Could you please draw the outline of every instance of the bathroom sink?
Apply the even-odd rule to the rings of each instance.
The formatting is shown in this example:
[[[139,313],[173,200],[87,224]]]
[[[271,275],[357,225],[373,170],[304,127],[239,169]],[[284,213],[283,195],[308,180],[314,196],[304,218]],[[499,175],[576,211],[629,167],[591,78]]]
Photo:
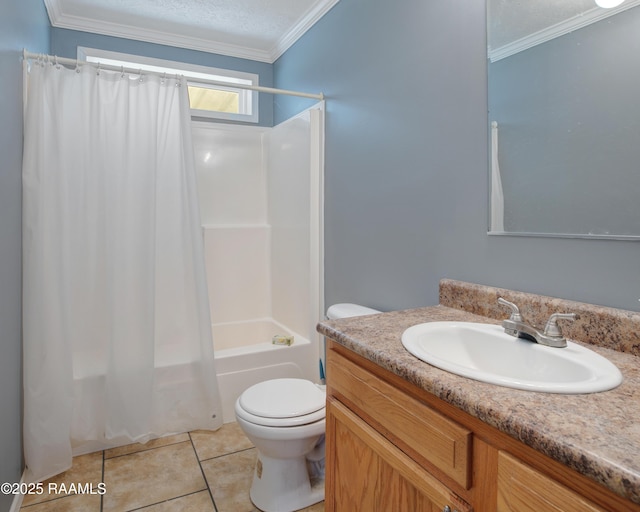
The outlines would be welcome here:
[[[502,327],[498,325],[464,322],[430,322],[413,326],[405,330],[402,336],[402,345],[413,355],[423,361],[439,368],[461,376],[501,386],[540,392],[574,394],[600,392],[615,388],[622,382],[622,376],[618,368],[605,358],[589,349],[569,341],[564,349],[544,346],[531,341],[513,337],[505,333]]]

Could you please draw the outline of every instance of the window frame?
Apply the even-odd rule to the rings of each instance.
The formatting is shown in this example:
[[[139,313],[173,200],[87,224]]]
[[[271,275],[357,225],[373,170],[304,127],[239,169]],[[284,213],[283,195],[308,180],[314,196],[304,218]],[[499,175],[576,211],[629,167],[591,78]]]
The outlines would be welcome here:
[[[133,69],[139,66],[143,69],[161,72],[166,69],[168,74],[183,74],[187,80],[188,85],[198,87],[209,87],[225,91],[237,92],[239,96],[239,113],[232,113],[191,108],[191,117],[229,121],[236,121],[257,124],[259,120],[259,93],[255,91],[233,86],[237,84],[259,86],[259,78],[258,74],[172,61],[85,47],[78,47],[77,56],[78,61],[91,61],[95,62],[107,60],[115,61]],[[229,86],[211,85],[197,81],[198,77],[223,82],[228,82]]]

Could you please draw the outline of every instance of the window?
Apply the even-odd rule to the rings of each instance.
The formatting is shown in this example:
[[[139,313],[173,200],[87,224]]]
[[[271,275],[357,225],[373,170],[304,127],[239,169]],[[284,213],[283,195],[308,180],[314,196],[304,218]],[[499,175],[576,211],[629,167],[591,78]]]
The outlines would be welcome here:
[[[187,80],[192,117],[197,117],[258,123],[258,92],[237,87],[237,85],[258,85],[258,74],[221,69],[118,53],[88,48],[78,47],[78,60],[100,63],[162,73],[165,72],[169,75],[181,74],[185,76]],[[228,85],[209,84],[201,80],[221,82]]]

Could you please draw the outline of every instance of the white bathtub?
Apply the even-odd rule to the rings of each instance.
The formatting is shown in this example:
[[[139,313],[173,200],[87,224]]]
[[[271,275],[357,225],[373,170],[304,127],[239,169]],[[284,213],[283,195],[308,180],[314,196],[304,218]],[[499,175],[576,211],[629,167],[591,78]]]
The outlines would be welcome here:
[[[212,325],[216,368],[221,395],[224,423],[235,421],[234,405],[239,395],[250,386],[264,380],[276,378],[305,378],[315,382],[319,381],[318,360],[318,347],[313,346],[312,342],[293,332],[281,324],[270,318]],[[294,335],[294,343],[290,346],[273,345],[271,340],[275,334]]]
[[[270,318],[212,325],[215,361],[222,403],[223,422],[227,423],[235,421],[234,405],[239,395],[250,386],[261,381],[276,378],[305,378],[318,383],[319,379],[317,342],[311,342]],[[74,353],[74,406],[78,412],[77,417],[71,427],[72,432],[83,432],[87,428],[82,420],[85,416],[98,418],[98,422],[105,422],[106,406],[104,402],[104,383],[107,357],[103,354],[87,353]],[[188,363],[176,353],[162,353],[158,359],[155,376],[158,382],[163,383],[165,394],[175,396],[176,401],[190,389],[183,384],[189,382],[192,374]],[[74,456],[123,445],[132,442],[127,438],[107,439],[96,434],[97,438],[91,441],[77,441],[72,438],[72,450]],[[275,334],[294,335],[294,343],[290,346],[273,345],[271,341]]]

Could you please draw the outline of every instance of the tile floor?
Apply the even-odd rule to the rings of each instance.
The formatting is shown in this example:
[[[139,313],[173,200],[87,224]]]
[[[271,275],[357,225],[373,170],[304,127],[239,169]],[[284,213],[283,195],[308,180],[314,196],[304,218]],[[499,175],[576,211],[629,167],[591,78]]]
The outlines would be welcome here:
[[[43,483],[45,493],[38,495],[26,495],[20,512],[254,512],[259,510],[249,500],[249,492],[256,456],[255,448],[235,423],[228,423],[216,432],[197,431],[161,438],[144,444],[135,444],[76,457],[70,470]],[[92,484],[95,494],[67,494],[63,492],[48,494],[47,489],[61,489],[63,483],[69,491],[72,483],[81,485]],[[303,510],[307,512],[324,512],[324,504],[320,503]],[[98,483],[103,483],[107,491],[100,495]]]

